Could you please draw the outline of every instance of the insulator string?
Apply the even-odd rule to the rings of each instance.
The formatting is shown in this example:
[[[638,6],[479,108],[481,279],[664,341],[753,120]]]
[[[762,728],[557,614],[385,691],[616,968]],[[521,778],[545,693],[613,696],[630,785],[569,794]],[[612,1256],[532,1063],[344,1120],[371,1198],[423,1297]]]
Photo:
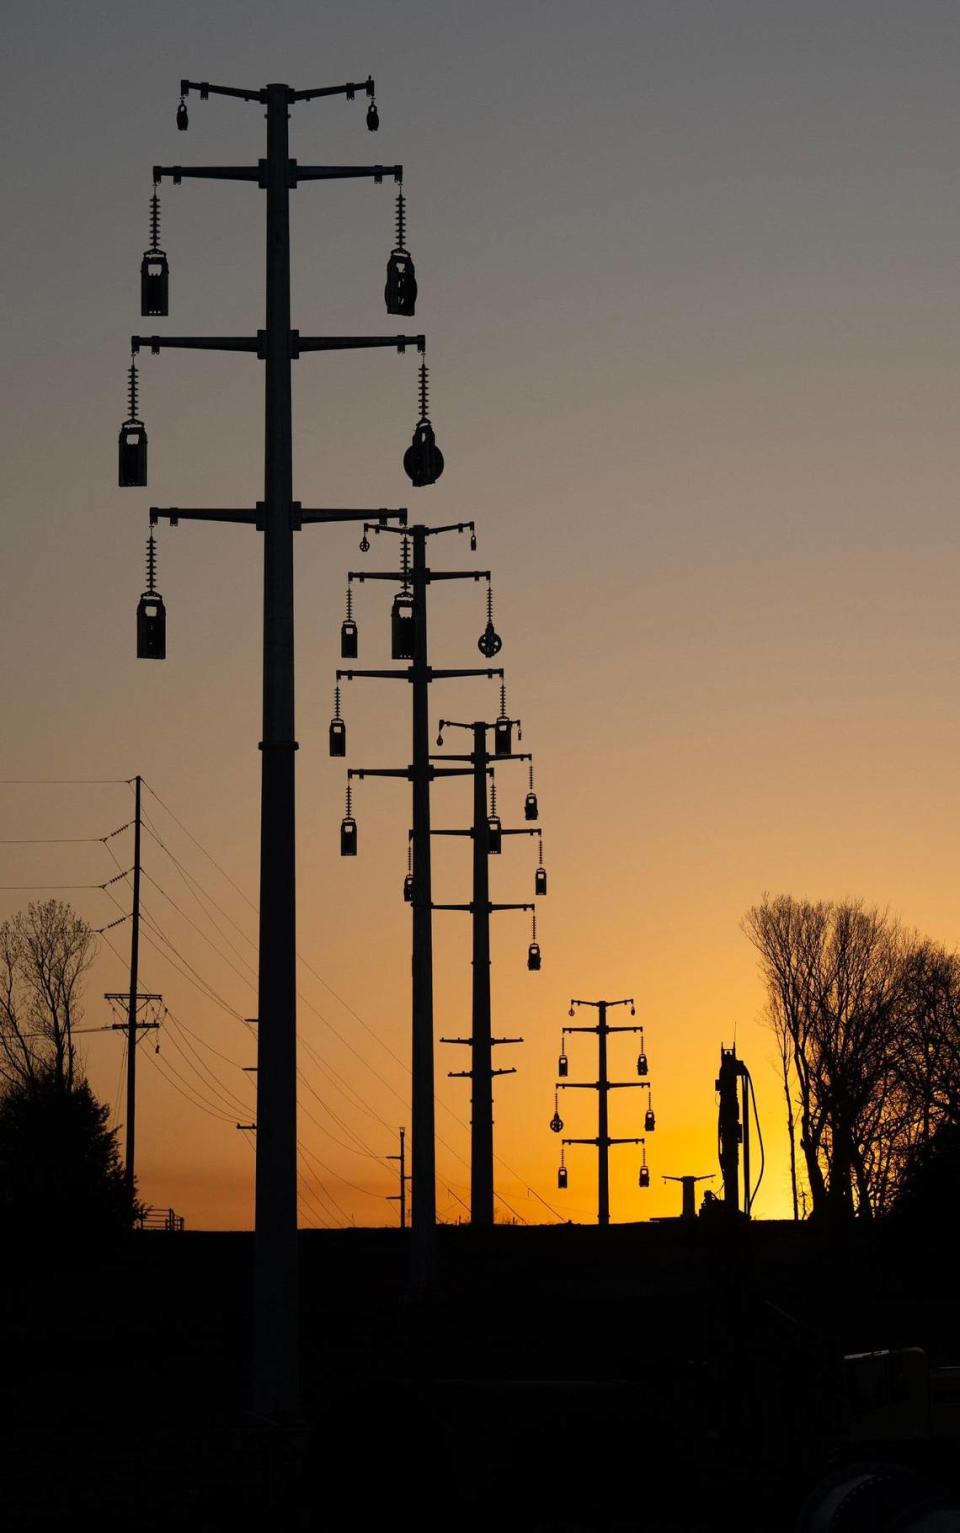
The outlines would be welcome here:
[[[338,684],[335,688],[335,698],[334,717],[339,720],[341,717],[341,689]]]
[[[352,818],[352,788],[348,781],[345,792],[345,813],[347,818]]]
[[[152,531],[147,538],[146,564],[147,594],[156,595],[157,556],[155,535]]]
[[[405,236],[406,230],[405,217],[405,197],[401,190],[397,195],[396,206],[396,248],[401,251],[405,250]]]
[[[135,361],[132,356],[128,374],[128,402],[129,420],[134,421],[138,420],[139,388],[138,373]]]
[[[423,360],[420,365],[419,378],[419,390],[420,412],[421,421],[428,421],[429,389],[429,381],[427,365]]]
[[[155,185],[150,202],[150,229],[151,251],[158,251],[160,235],[160,208],[158,192]]]

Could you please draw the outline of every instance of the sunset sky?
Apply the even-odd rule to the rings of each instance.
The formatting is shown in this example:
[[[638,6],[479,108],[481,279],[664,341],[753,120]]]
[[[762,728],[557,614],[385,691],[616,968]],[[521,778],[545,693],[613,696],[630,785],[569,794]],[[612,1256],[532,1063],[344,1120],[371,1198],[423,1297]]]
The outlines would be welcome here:
[[[956,402],[960,360],[959,11],[944,0],[623,0],[449,0],[58,6],[43,0],[8,16],[3,85],[4,496],[0,606],[5,662],[0,839],[103,837],[131,818],[133,774],[147,779],[142,985],[162,993],[176,1022],[142,1047],[138,1171],[142,1196],[205,1228],[252,1222],[251,1081],[258,867],[261,551],[253,530],[186,525],[159,531],[159,585],[169,610],[166,664],[136,662],[133,631],[149,505],[252,505],[262,494],[262,369],[251,357],[170,352],[141,359],[141,402],[150,442],[150,488],[118,490],[115,464],[131,332],[250,334],[263,324],[263,193],[242,183],[162,185],[162,242],[171,262],[171,318],[140,320],[138,282],[154,163],[254,163],[265,151],[261,108],[191,95],[189,133],[174,128],[180,76],[254,88],[276,79],[303,88],[375,76],[382,129],[366,133],[363,100],[294,107],[291,150],[303,163],[402,163],[420,298],[414,322],[386,317],[381,290],[393,236],[394,186],[361,181],[303,186],[293,193],[293,323],[305,334],[426,332],[434,425],[448,467],[437,487],[412,489],[400,464],[416,419],[416,357],[383,351],[306,356],[295,364],[295,490],[304,505],[408,505],[411,521],[477,520],[479,544],[435,539],[436,565],[490,567],[510,704],[535,755],[550,891],[537,919],[544,969],[526,972],[527,916],[494,917],[494,1031],[525,1037],[496,1086],[499,1216],[595,1218],[596,1153],[569,1152],[570,1190],[556,1190],[559,1144],[549,1131],[558,1044],[570,997],[635,996],[646,1034],[658,1128],[648,1144],[652,1189],[639,1192],[634,1148],[611,1151],[614,1220],[677,1212],[680,1193],[660,1175],[717,1170],[714,1083],[721,1042],[735,1040],[756,1081],[768,1161],[756,1213],[782,1217],[789,1207],[783,1108],[756,960],[739,924],[764,891],[876,903],[952,949],[960,926],[955,766],[960,749]],[[360,857],[337,857],[345,771],[326,749],[347,569],[392,563],[395,539],[360,555],[356,529],[306,529],[297,538],[299,916],[305,1223],[394,1223],[396,1127],[409,1123],[409,908],[402,903],[410,789],[369,780],[356,791]],[[93,844],[3,844],[0,915],[57,893],[99,928],[121,913],[98,889],[118,868]],[[438,1046],[438,1210],[455,1220],[469,1201],[469,1089],[466,1050]],[[364,680],[345,690],[350,766],[399,766],[409,761],[409,689]],[[463,915],[435,916],[437,1034],[469,1031],[469,922]],[[473,666],[484,617],[482,587],[449,583],[431,595],[432,663]],[[130,926],[109,930],[87,987],[86,1027],[112,1021],[101,994],[125,986]],[[361,666],[388,664],[388,586],[357,588]],[[496,688],[473,681],[436,683],[432,717],[493,716]],[[494,867],[494,899],[530,898],[536,847],[516,837]],[[444,840],[435,850],[435,898],[469,898],[469,842]],[[123,1042],[109,1031],[83,1038],[94,1089],[116,1102]],[[457,781],[434,788],[434,825],[466,824],[470,787]],[[571,1091],[560,1104],[569,1135],[596,1133],[595,1097]],[[504,822],[522,823],[523,767],[497,774]],[[616,1093],[611,1132],[638,1133],[645,1093]],[[570,1044],[570,1079],[596,1078],[595,1040]],[[611,1044],[612,1074],[634,1079],[635,1043]],[[123,869],[133,858],[130,833],[108,842]]]

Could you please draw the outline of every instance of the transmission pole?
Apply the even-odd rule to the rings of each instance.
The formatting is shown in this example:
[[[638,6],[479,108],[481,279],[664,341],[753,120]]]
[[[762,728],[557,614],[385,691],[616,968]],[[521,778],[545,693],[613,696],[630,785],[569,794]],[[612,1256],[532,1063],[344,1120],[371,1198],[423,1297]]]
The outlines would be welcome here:
[[[194,510],[150,508],[151,526],[160,518],[244,524],[264,534],[261,822],[255,1251],[254,1410],[261,1419],[273,1421],[295,1418],[299,1406],[297,1198],[295,799],[293,534],[305,524],[371,519],[405,521],[405,510],[304,509],[293,497],[291,409],[291,362],[307,352],[383,347],[424,349],[424,336],[304,337],[291,327],[289,203],[291,190],[306,181],[361,177],[402,179],[402,166],[303,166],[289,156],[288,119],[291,105],[321,97],[374,92],[373,80],[299,91],[282,82],[251,90],[182,80],[178,127],[187,128],[186,97],[191,90],[253,102],[266,109],[266,157],[255,166],[154,166],[154,185],[166,177],[178,184],[184,177],[244,181],[266,192],[266,328],[248,337],[132,337],[132,350],[174,348],[243,352],[264,361],[265,387],[264,499],[251,509]],[[146,484],[144,432],[142,474],[125,477],[121,432],[121,483]],[[367,113],[368,128],[379,123],[374,103]]]
[[[337,680],[361,677],[406,680],[412,685],[412,759],[410,767],[395,769],[349,769],[348,779],[376,776],[406,778],[412,785],[412,1130],[412,1212],[411,1285],[421,1289],[434,1280],[436,1204],[433,957],[432,950],[432,881],[430,784],[438,776],[470,775],[471,768],[437,767],[430,760],[429,687],[434,680],[454,678],[503,676],[499,667],[438,669],[429,664],[427,620],[427,587],[438,580],[489,578],[489,571],[437,571],[427,568],[426,538],[450,532],[474,531],[472,521],[432,528],[418,524],[404,531],[386,526],[374,529],[408,538],[412,547],[412,568],[382,572],[350,571],[349,580],[393,580],[412,593],[412,624],[408,653],[397,653],[403,645],[394,644],[394,658],[411,658],[410,667],[402,670],[345,669],[336,671]]]
[[[504,716],[496,724],[477,720],[471,724],[441,719],[439,729],[460,728],[473,732],[473,751],[465,756],[447,755],[436,760],[462,760],[471,763],[473,778],[473,822],[470,830],[436,830],[437,835],[472,837],[473,871],[472,898],[470,904],[435,904],[434,909],[464,911],[471,914],[472,938],[472,1000],[471,1037],[467,1038],[440,1038],[443,1043],[469,1044],[471,1052],[470,1070],[449,1072],[450,1076],[471,1079],[471,1225],[490,1226],[494,1221],[493,1123],[493,1077],[515,1071],[515,1067],[494,1069],[491,1054],[494,1045],[521,1043],[523,1038],[492,1037],[490,915],[503,910],[535,910],[534,903],[491,903],[489,896],[489,858],[492,851],[499,851],[499,838],[505,835],[540,835],[539,827],[503,828],[498,822],[492,835],[487,803],[487,785],[493,763],[506,760],[531,761],[531,754],[501,751],[491,756],[488,750],[488,731],[493,730],[503,736],[503,724],[519,723]]]
[[[598,1150],[598,1225],[608,1227],[610,1220],[609,1185],[609,1147],[616,1144],[645,1144],[645,1137],[611,1138],[608,1131],[608,1095],[611,1090],[635,1087],[650,1089],[650,1081],[617,1082],[608,1080],[607,1039],[613,1033],[642,1033],[642,1026],[610,1026],[606,1021],[608,1008],[624,1005],[630,1005],[631,1015],[635,1015],[635,1004],[633,998],[611,1001],[571,1000],[569,1015],[574,1015],[575,1007],[588,1006],[598,1009],[598,1023],[596,1027],[563,1027],[562,1034],[591,1033],[598,1036],[598,1079],[594,1082],[573,1082],[566,1080],[558,1081],[558,1089],[589,1089],[598,1092],[598,1132],[596,1138],[562,1138],[562,1145],[582,1144],[595,1145]],[[652,1108],[648,1106],[645,1122],[646,1133],[652,1132],[655,1126]],[[563,1125],[556,1114],[550,1125],[558,1133]]]

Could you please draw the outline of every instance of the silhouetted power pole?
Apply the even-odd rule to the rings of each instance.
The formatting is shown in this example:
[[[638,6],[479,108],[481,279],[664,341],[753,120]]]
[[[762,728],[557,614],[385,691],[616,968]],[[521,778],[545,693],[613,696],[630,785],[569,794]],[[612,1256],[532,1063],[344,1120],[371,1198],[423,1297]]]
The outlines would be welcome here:
[[[610,1026],[606,1021],[608,1009],[623,1005],[630,1005],[631,1015],[636,1015],[633,997],[614,1001],[571,1000],[569,1013],[572,1017],[577,1006],[589,1006],[598,1009],[598,1024],[594,1027],[563,1027],[562,1034],[592,1033],[598,1036],[598,1079],[594,1082],[573,1082],[561,1079],[557,1089],[589,1089],[598,1092],[598,1132],[596,1138],[562,1138],[562,1145],[582,1144],[595,1145],[598,1150],[598,1225],[607,1226],[610,1220],[609,1189],[609,1146],[617,1144],[645,1144],[645,1137],[611,1138],[608,1131],[608,1095],[611,1090],[637,1087],[650,1089],[650,1081],[614,1082],[608,1078],[607,1047],[608,1036],[615,1033],[643,1033],[642,1026]],[[648,1106],[645,1119],[645,1132],[650,1133],[656,1127],[652,1107]],[[550,1125],[557,1133],[564,1127],[556,1114]],[[565,1055],[561,1054],[562,1067],[565,1074]]]
[[[470,762],[473,775],[473,822],[470,830],[437,830],[433,834],[472,837],[473,871],[472,899],[469,904],[434,904],[434,909],[470,912],[472,920],[472,998],[471,1037],[467,1038],[441,1038],[440,1042],[466,1044],[472,1049],[470,1070],[449,1072],[450,1076],[471,1079],[471,1224],[484,1227],[494,1223],[493,1123],[493,1077],[515,1071],[514,1067],[494,1069],[491,1054],[494,1045],[521,1043],[523,1038],[492,1037],[491,998],[490,917],[493,912],[508,910],[535,910],[534,903],[492,903],[489,896],[489,856],[500,852],[503,835],[540,835],[538,825],[504,829],[494,809],[488,809],[487,784],[494,764],[503,761],[532,761],[531,753],[515,753],[510,749],[512,725],[520,723],[502,713],[496,722],[459,723],[451,720],[440,720],[440,730],[457,727],[473,733],[473,752],[464,756],[450,754],[433,759]],[[538,815],[536,796],[531,789],[526,798],[526,812],[531,819]],[[495,752],[488,751],[489,731],[494,731]]]
[[[254,1408],[260,1418],[273,1421],[295,1417],[299,1403],[297,1204],[295,803],[293,534],[306,524],[372,519],[405,521],[404,510],[305,509],[293,498],[291,363],[307,352],[386,347],[424,349],[424,336],[305,337],[291,327],[289,202],[291,191],[303,182],[361,177],[402,179],[402,166],[303,166],[289,156],[288,119],[292,105],[326,96],[373,95],[373,81],[298,91],[281,82],[250,90],[182,80],[178,127],[187,128],[186,96],[191,90],[239,99],[266,108],[266,157],[253,166],[154,166],[154,186],[165,177],[176,183],[187,177],[248,182],[266,193],[266,326],[255,335],[236,337],[132,336],[134,355],[143,347],[212,350],[249,354],[265,363],[265,452],[264,499],[251,509],[150,509],[151,526],[160,518],[238,523],[264,533],[261,825],[255,1254]],[[120,432],[120,483],[146,485],[146,434],[140,421],[132,418]],[[162,658],[164,607],[152,584],[145,596],[141,656]],[[165,256],[152,248],[155,269],[142,270],[142,312],[167,314]],[[388,296],[388,312],[413,313],[412,301],[398,308]],[[131,416],[135,418],[136,374],[131,368]],[[366,124],[374,130],[380,121],[372,102]]]
[[[162,995],[151,993],[139,993],[139,948],[141,905],[140,899],[141,879],[141,802],[142,780],[138,774],[134,779],[135,798],[134,835],[134,859],[132,873],[131,945],[129,990],[125,992],[108,992],[104,997],[108,1002],[125,1004],[127,1008],[127,1022],[112,1024],[112,1030],[125,1031],[127,1048],[126,1077],[125,1178],[128,1191],[133,1197],[135,1190],[136,1102],[136,1052],[139,1033],[159,1029],[159,1022],[138,1022],[138,1011],[141,1004],[162,1002]]]
[[[662,1178],[664,1182],[673,1181],[681,1184],[682,1192],[682,1208],[680,1217],[686,1220],[696,1219],[695,1190],[696,1183],[702,1180],[713,1180],[713,1174],[686,1174],[678,1176],[665,1174]]]
[[[458,579],[489,580],[489,571],[436,571],[426,565],[427,538],[449,532],[471,531],[471,543],[475,541],[472,521],[431,528],[419,524],[404,530],[388,527],[374,529],[404,537],[403,569],[383,572],[350,571],[349,579],[398,581],[402,588],[394,602],[391,625],[393,659],[411,659],[410,667],[399,670],[349,668],[337,670],[337,681],[360,677],[406,680],[412,687],[412,761],[410,767],[394,769],[349,769],[348,780],[374,776],[404,778],[412,784],[412,1126],[412,1217],[411,1282],[415,1288],[433,1281],[436,1210],[433,957],[432,946],[432,882],[430,784],[436,777],[470,775],[471,769],[436,766],[430,760],[429,687],[435,680],[468,677],[502,677],[502,669],[492,667],[437,669],[429,664],[427,621],[427,589],[432,582]],[[357,844],[355,832],[351,843],[341,840],[341,852],[354,856]],[[412,550],[412,564],[405,555],[408,545]]]
[[[390,1160],[395,1160],[399,1162],[399,1193],[387,1196],[389,1201],[399,1201],[400,1229],[406,1229],[406,1187],[411,1178],[406,1171],[405,1144],[405,1127],[400,1127],[399,1132],[399,1139],[400,1149],[397,1155],[390,1154],[386,1158]]]

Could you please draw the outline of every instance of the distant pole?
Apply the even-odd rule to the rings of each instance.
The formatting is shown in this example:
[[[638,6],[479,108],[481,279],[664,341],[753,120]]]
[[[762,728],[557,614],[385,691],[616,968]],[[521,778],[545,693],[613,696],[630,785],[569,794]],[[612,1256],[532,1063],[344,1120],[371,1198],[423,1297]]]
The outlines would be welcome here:
[[[515,1068],[493,1069],[492,1049],[495,1044],[520,1043],[522,1038],[492,1038],[490,917],[496,910],[535,910],[534,903],[492,904],[489,895],[489,863],[491,839],[487,805],[487,787],[491,764],[508,760],[532,760],[529,753],[503,753],[492,757],[487,748],[487,732],[496,726],[480,720],[467,724],[445,719],[440,721],[441,730],[450,728],[469,729],[473,738],[473,749],[469,756],[438,757],[434,759],[469,760],[473,775],[473,819],[470,831],[438,830],[435,835],[471,835],[473,847],[472,899],[468,905],[436,904],[434,909],[470,911],[472,931],[472,1021],[470,1038],[441,1038],[441,1042],[471,1045],[470,1070],[448,1072],[449,1076],[471,1078],[471,1188],[470,1221],[473,1226],[491,1227],[494,1222],[493,1115],[493,1077],[515,1072]],[[499,835],[539,835],[539,827],[516,829],[500,829]]]
[[[432,889],[430,784],[437,776],[469,775],[469,768],[434,767],[430,757],[429,684],[438,679],[503,676],[499,667],[439,669],[429,663],[427,620],[427,586],[434,580],[489,578],[489,571],[430,571],[426,559],[426,538],[449,532],[474,531],[471,521],[430,528],[420,523],[402,530],[384,526],[377,530],[409,538],[412,549],[412,567],[394,571],[350,571],[348,579],[397,581],[413,595],[412,658],[407,670],[337,669],[336,681],[358,677],[404,679],[412,685],[412,754],[408,769],[348,768],[347,780],[369,776],[406,778],[412,785],[412,1024],[411,1028],[412,1196],[410,1284],[413,1290],[429,1288],[435,1278],[436,1175],[435,1142],[434,1017],[432,926]]]
[[[140,915],[141,849],[141,778],[138,774],[134,779],[135,791],[133,889],[131,929],[131,949],[127,1025],[127,1092],[125,1158],[125,1177],[127,1189],[131,1197],[135,1194],[135,1139],[137,1022]]]
[[[650,1082],[642,1079],[634,1082],[610,1081],[608,1075],[607,1040],[610,1033],[634,1033],[644,1031],[641,1026],[610,1026],[607,1022],[607,1008],[629,1004],[632,1016],[635,1012],[633,998],[627,998],[613,1001],[572,999],[570,1005],[570,1015],[579,1006],[595,1007],[598,1012],[598,1025],[594,1027],[563,1026],[562,1034],[593,1033],[598,1036],[598,1078],[596,1082],[578,1082],[563,1080],[557,1083],[557,1090],[577,1089],[596,1090],[598,1094],[598,1131],[595,1139],[562,1137],[562,1145],[586,1144],[596,1146],[598,1153],[598,1226],[607,1227],[610,1221],[609,1181],[609,1147],[618,1144],[645,1144],[645,1136],[609,1137],[608,1094],[611,1089],[650,1088]],[[558,1116],[550,1126],[559,1131],[563,1128]],[[647,1131],[652,1129],[652,1117]]]
[[[398,1201],[400,1206],[400,1229],[406,1229],[406,1186],[410,1176],[406,1173],[405,1148],[405,1127],[400,1127],[399,1131],[400,1149],[398,1155],[388,1155],[386,1159],[399,1161],[399,1190],[398,1194],[388,1196],[390,1201]]]

